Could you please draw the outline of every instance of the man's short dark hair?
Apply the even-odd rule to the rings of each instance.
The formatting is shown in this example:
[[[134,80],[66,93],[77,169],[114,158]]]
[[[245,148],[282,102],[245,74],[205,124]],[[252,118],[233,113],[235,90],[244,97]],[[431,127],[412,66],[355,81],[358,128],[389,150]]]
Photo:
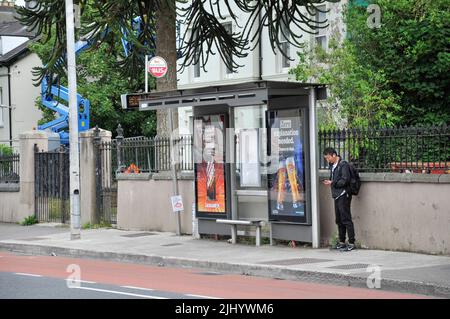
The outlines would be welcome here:
[[[332,155],[330,156],[337,155],[337,153],[335,149],[330,147],[329,147],[325,148],[325,149],[323,153],[324,157],[326,155]]]

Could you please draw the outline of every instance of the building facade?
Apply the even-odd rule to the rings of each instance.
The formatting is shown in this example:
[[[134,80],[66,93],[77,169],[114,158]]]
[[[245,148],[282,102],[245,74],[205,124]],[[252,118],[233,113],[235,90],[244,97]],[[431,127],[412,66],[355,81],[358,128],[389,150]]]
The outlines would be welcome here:
[[[18,146],[18,138],[19,134],[37,127],[37,122],[41,117],[41,113],[35,105],[36,99],[40,94],[40,88],[34,85],[32,70],[34,68],[43,65],[36,54],[31,52],[28,47],[34,37],[33,33],[27,31],[14,17],[15,11],[11,2],[4,1],[0,3],[0,106],[0,143],[12,146],[17,152]]]
[[[234,58],[237,64],[243,66],[233,71],[229,70],[221,59],[219,54],[211,55],[205,68],[206,72],[198,65],[192,65],[186,68],[182,73],[178,72],[178,89],[191,89],[209,85],[217,85],[236,84],[251,81],[265,80],[270,81],[295,81],[295,77],[289,74],[289,70],[298,64],[298,48],[283,40],[280,32],[280,39],[282,43],[282,48],[288,57],[280,53],[277,48],[274,52],[268,34],[268,29],[265,27],[261,35],[261,42],[244,58]],[[301,34],[305,47],[314,44],[327,48],[330,37],[335,34],[344,35],[345,31],[342,14],[344,7],[349,1],[343,0],[338,3],[324,3],[318,7],[323,12],[317,11],[314,17],[310,15],[313,20],[320,21],[328,20],[329,27],[323,29],[319,29],[316,34],[310,34],[294,26],[290,26],[296,34]],[[236,32],[239,26],[243,26],[249,17],[248,14],[243,13],[233,4],[232,9],[238,18],[237,24],[232,18],[224,5],[222,12],[224,16],[223,24],[229,32]],[[193,125],[192,114],[192,108],[179,108],[179,126],[180,134],[189,134]],[[241,121],[260,121],[263,110],[248,110],[241,111]],[[181,35],[189,26],[181,25]],[[253,123],[240,123],[247,126]],[[188,28],[187,32],[192,32]],[[306,10],[302,11],[307,14]]]

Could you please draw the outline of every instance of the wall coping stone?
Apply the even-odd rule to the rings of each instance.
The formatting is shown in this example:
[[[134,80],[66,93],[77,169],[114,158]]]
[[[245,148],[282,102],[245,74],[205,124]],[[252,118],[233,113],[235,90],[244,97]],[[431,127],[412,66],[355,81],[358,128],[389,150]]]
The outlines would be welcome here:
[[[47,132],[43,131],[35,130],[31,130],[33,131],[27,131],[19,134],[19,139],[43,139],[48,138],[48,136]]]
[[[450,174],[441,174],[443,175],[439,175],[439,183],[450,183]]]
[[[117,174],[117,180],[151,180],[149,179],[158,180],[172,180],[172,173],[169,171],[162,171],[164,172],[154,173],[145,173],[131,174],[127,174],[121,173]],[[194,173],[192,172],[187,171],[177,172],[177,176],[179,180],[193,180],[194,178]]]
[[[431,174],[397,173],[360,173],[361,181],[366,182],[390,182],[413,183],[435,183],[450,184],[450,174]],[[329,178],[329,170],[319,170],[319,179],[322,180]]]
[[[94,132],[95,128],[91,128],[91,129],[79,133],[80,138],[85,138],[94,137]],[[112,132],[110,131],[99,128],[99,136],[102,137],[112,137]]]
[[[153,175],[153,179],[156,180],[172,180],[172,175],[171,171],[163,171],[165,172],[154,173]],[[180,171],[182,172],[177,172],[177,175],[178,179],[183,180],[193,180],[194,178],[194,173],[191,171]]]
[[[20,184],[18,183],[0,183],[0,192],[19,192],[20,190]]]
[[[423,174],[401,173],[360,173],[361,181],[366,182],[390,182],[413,183],[435,183],[450,184],[450,174]],[[121,173],[117,174],[117,180],[172,180],[172,174],[169,170],[157,173],[150,173],[128,174]],[[183,180],[194,180],[194,173],[190,171],[177,172],[178,179]],[[319,170],[319,179],[322,180],[329,178],[329,174],[328,170]]]
[[[152,176],[152,174],[150,173],[138,173],[134,174],[132,173],[128,174],[122,173],[118,173],[116,177],[117,180],[150,180]]]

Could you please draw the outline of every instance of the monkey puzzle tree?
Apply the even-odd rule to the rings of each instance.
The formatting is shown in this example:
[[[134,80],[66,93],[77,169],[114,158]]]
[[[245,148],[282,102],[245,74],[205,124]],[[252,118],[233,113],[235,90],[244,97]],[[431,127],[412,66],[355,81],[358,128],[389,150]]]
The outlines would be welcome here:
[[[313,33],[318,29],[327,27],[327,20],[318,22],[313,17],[316,12],[322,10],[316,6],[325,2],[337,2],[341,0],[260,0],[256,1],[240,0],[193,0],[189,1],[165,0],[74,0],[79,5],[81,14],[81,28],[78,32],[79,36],[98,45],[105,43],[110,44],[111,54],[117,55],[117,62],[125,77],[130,78],[140,73],[144,65],[144,56],[149,53],[163,56],[168,63],[169,71],[165,77],[156,81],[156,90],[161,91],[176,89],[176,71],[177,60],[176,37],[176,21],[177,15],[186,26],[185,30],[194,30],[180,36],[182,40],[178,55],[182,69],[192,64],[199,64],[204,67],[213,49],[217,51],[228,69],[235,69],[239,67],[235,59],[226,58],[233,56],[238,58],[243,57],[258,44],[261,33],[267,31],[273,50],[281,49],[280,34],[294,46],[301,47],[301,36],[283,25],[294,26],[306,32]],[[66,68],[65,50],[66,46],[64,2],[59,0],[42,0],[34,2],[30,2],[29,8],[24,7],[17,9],[22,23],[42,35],[41,42],[53,41],[53,49],[47,60],[43,61],[44,67],[36,69],[37,82],[40,82],[44,76],[64,76]],[[221,22],[225,14],[242,27],[230,34]],[[166,116],[162,111],[158,116],[158,133],[167,131]],[[128,41],[128,55],[124,55],[116,49],[123,37]],[[242,24],[232,7],[248,15],[247,21]],[[136,17],[140,18],[136,25]]]

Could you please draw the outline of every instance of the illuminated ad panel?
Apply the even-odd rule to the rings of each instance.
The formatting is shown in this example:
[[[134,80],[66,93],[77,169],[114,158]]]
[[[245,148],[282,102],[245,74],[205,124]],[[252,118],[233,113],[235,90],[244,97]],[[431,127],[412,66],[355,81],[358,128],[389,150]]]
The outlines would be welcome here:
[[[306,222],[305,203],[306,205],[305,182],[305,164],[303,147],[304,141],[302,122],[299,110],[291,109],[293,110],[284,110],[270,111],[267,113],[268,119],[268,127],[270,131],[269,146],[272,160],[271,167],[268,177],[269,203],[269,218],[272,220],[283,220],[303,223]]]
[[[226,213],[226,195],[224,143],[224,115],[209,115],[194,119],[194,144],[195,152],[194,156],[195,164],[196,190],[196,209],[198,217],[202,217],[223,218]]]

